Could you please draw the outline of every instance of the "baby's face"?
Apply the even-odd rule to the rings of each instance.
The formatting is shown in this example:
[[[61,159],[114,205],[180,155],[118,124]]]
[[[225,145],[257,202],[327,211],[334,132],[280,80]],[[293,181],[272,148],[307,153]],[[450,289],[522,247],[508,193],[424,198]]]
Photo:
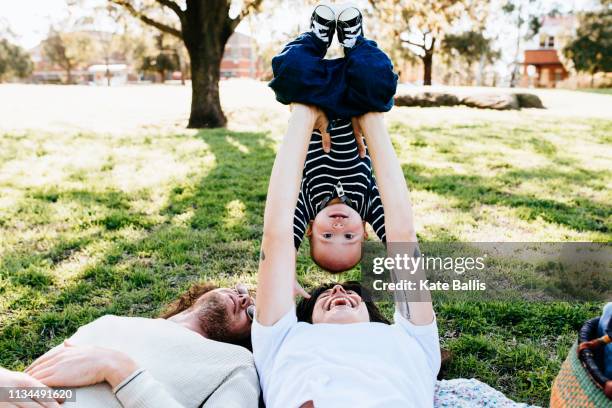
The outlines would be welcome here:
[[[349,269],[358,263],[361,257],[361,247],[365,232],[363,222],[359,214],[345,203],[331,204],[318,213],[313,222],[310,240],[313,257],[318,264],[330,271],[337,272]]]

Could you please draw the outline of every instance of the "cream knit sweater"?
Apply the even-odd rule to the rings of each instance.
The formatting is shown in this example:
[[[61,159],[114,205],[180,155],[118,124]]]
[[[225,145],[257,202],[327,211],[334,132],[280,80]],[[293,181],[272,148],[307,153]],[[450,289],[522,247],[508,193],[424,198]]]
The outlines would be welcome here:
[[[249,351],[241,347],[210,340],[173,322],[162,319],[152,319],[133,317],[121,317],[108,315],[80,328],[70,339],[76,345],[95,345],[114,349],[126,353],[141,367],[113,390],[106,383],[76,389],[76,402],[65,402],[63,407],[96,408],[166,408],[191,407],[254,408],[258,407],[259,383],[252,356]]]

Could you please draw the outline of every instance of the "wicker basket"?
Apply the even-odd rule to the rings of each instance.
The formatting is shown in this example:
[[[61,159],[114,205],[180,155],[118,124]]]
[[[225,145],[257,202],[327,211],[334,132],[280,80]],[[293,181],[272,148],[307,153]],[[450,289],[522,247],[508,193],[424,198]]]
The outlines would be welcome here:
[[[578,342],[573,345],[569,353],[552,385],[550,404],[551,408],[599,408],[612,407],[612,381],[604,376],[598,363],[602,358],[603,348],[601,348],[602,343],[597,341],[597,326],[599,318],[588,320],[580,331]]]

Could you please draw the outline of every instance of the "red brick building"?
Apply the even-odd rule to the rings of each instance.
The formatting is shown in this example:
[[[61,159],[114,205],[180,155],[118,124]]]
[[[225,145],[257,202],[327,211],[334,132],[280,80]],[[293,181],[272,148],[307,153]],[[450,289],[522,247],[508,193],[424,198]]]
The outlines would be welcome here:
[[[262,74],[261,61],[257,55],[253,39],[245,34],[234,32],[227,42],[220,67],[221,78],[260,78]],[[34,71],[30,79],[32,82],[47,83],[61,83],[66,81],[67,73],[57,65],[50,62],[43,52],[43,47],[42,43],[29,51],[34,63]],[[97,82],[96,75],[88,70],[92,65],[105,63],[103,56],[97,55],[88,62],[74,68],[71,72],[74,83],[84,84]],[[114,55],[110,62],[114,64],[119,63],[125,64],[128,72],[130,81],[138,81],[139,76],[136,70],[139,61],[126,61]],[[104,32],[84,31],[82,33],[91,37],[94,41],[98,41],[104,36],[110,35]],[[174,79],[180,79],[180,72],[168,73]],[[187,79],[189,77],[187,68]]]
[[[228,40],[220,66],[221,78],[258,78],[258,70],[257,57],[253,43],[253,39],[246,35],[235,31]]]
[[[537,48],[527,49],[524,54],[522,86],[548,87],[555,87],[557,83],[567,78],[569,73],[560,57],[560,53],[564,45],[564,40],[575,28],[576,21],[574,16],[557,16],[553,17],[549,16],[544,17],[541,28],[536,37],[538,44]]]

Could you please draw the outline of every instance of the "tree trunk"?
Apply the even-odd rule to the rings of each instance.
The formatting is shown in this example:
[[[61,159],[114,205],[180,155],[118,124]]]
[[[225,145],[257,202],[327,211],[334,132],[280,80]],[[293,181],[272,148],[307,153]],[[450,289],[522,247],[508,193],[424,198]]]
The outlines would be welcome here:
[[[429,86],[432,84],[432,77],[433,55],[435,47],[436,38],[432,38],[431,44],[429,48],[426,48],[426,43],[423,48],[425,52],[425,54],[422,59],[424,66],[424,85]]]
[[[516,45],[515,53],[513,62],[513,66],[510,81],[510,87],[512,88],[516,87],[518,78],[520,74],[519,69],[519,62],[518,60],[520,52],[521,34],[521,28],[523,23],[522,14],[523,2],[519,2],[518,10],[517,15],[517,24],[516,28],[517,32]]]
[[[518,75],[517,69],[517,65],[515,65],[512,70],[510,81],[510,85],[509,83],[510,88],[514,88],[516,86],[516,82]],[[518,64],[518,61],[517,63],[514,64]]]
[[[111,85],[111,76],[110,69],[109,65],[110,59],[107,54],[107,56],[105,56],[106,71],[105,74],[107,82],[107,86],[110,87]]]
[[[190,58],[192,86],[192,97],[190,119],[189,117],[188,128],[207,128],[224,127],[228,121],[221,108],[219,93],[220,65],[225,44],[223,42],[219,50],[214,47],[198,47],[195,49],[188,49]]]
[[[483,86],[484,79],[485,61],[485,57],[484,53],[480,56],[479,63],[477,70],[477,76],[476,85],[479,86]]]
[[[66,80],[66,84],[70,84],[69,85],[73,83],[72,75],[71,71],[71,67],[67,67],[69,68],[66,68],[67,79]]]
[[[185,62],[183,56],[182,49],[181,51],[180,46],[176,50],[176,55],[179,63],[180,75],[181,85],[185,85],[185,77],[186,71]]]
[[[431,86],[432,75],[433,53],[429,51],[426,51],[426,52],[422,59],[424,67],[424,79],[423,84],[427,86]]]

